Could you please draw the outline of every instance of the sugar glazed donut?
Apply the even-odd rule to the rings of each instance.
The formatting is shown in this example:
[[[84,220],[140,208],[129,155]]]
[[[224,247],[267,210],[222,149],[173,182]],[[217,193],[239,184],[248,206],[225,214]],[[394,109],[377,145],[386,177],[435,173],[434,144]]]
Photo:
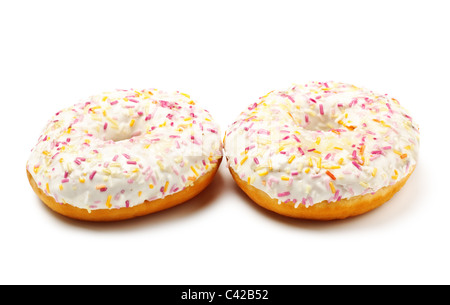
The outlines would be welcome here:
[[[418,127],[396,99],[348,84],[333,82],[311,82],[304,85],[296,85],[285,91],[272,91],[242,112],[226,133],[224,143],[230,171],[237,184],[255,202],[265,208],[290,217],[322,220],[341,219],[367,212],[379,206],[391,198],[404,184],[416,166],[419,146],[419,134]]]
[[[27,164],[27,173],[31,186],[43,202],[56,212],[77,219],[95,221],[113,221],[131,218],[162,210],[181,203],[197,195],[210,183],[218,168],[222,158],[222,147],[219,128],[207,111],[195,105],[194,101],[186,94],[178,92],[170,93],[153,89],[149,90],[119,90],[94,96],[72,107],[58,112],[49,122],[33,150]]]

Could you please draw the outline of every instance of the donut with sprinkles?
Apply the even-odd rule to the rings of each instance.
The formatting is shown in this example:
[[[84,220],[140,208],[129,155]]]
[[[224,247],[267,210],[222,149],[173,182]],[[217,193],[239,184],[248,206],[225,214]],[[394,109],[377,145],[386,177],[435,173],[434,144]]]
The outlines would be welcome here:
[[[220,164],[222,157],[222,145],[219,127],[208,112],[197,105],[187,94],[179,92],[167,92],[155,89],[141,90],[117,90],[93,96],[55,114],[48,123],[33,149],[26,165],[28,178],[33,189],[42,201],[53,210],[68,217],[90,221],[113,221],[133,218],[166,209],[191,199],[203,190],[212,180]]]
[[[264,208],[286,216],[297,218],[323,220],[342,219],[367,212],[381,205],[392,197],[405,183],[416,167],[419,147],[419,130],[417,125],[396,99],[354,85],[337,82],[310,82],[302,85],[295,85],[284,91],[272,91],[249,106],[227,130],[224,140],[224,146],[230,172],[239,186],[251,199]]]

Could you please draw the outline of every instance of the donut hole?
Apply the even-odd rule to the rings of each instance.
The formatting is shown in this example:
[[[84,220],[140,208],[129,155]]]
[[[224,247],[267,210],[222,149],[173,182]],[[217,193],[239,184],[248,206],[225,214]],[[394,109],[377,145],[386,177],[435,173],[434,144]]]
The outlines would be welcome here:
[[[325,132],[336,129],[342,128],[342,125],[338,124],[339,119],[330,115],[324,114],[326,115],[317,115],[312,113],[300,112],[295,116],[296,124],[305,130],[314,131],[318,131]]]
[[[138,129],[134,128],[131,128],[127,127],[129,128],[115,129],[110,129],[107,133],[106,131],[103,137],[104,142],[105,141],[111,141],[116,142],[127,141],[142,134],[142,131]]]

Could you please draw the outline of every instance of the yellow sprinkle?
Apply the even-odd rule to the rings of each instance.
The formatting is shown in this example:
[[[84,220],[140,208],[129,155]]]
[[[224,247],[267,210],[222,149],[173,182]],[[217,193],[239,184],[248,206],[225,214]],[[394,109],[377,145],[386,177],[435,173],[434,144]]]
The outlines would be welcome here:
[[[130,122],[129,126],[130,125],[131,128],[135,123],[135,121],[133,118]]]
[[[106,203],[106,207],[109,208],[113,207],[112,206],[111,202],[112,196],[110,195],[108,195]]]
[[[331,180],[329,183],[332,193],[335,194],[336,191],[335,188],[334,184],[333,184]]]
[[[317,145],[319,145],[321,141],[321,138],[319,137],[317,137],[316,142]]]
[[[89,144],[90,142],[90,140],[89,139],[85,139],[85,143]]]
[[[269,158],[268,162],[268,166],[270,171],[274,168],[272,166],[272,162]]]
[[[343,158],[340,158],[338,161],[339,164],[342,165],[344,160]]]
[[[80,184],[81,183],[85,183],[85,179],[81,177],[79,179]]]
[[[59,186],[60,191],[61,190],[63,190],[63,185],[61,183]]]
[[[181,93],[180,91],[180,94],[190,99],[190,95],[189,95],[185,93]]]
[[[162,170],[164,170],[164,166],[160,160],[159,161],[158,159],[157,164],[160,168]]]
[[[338,147],[334,147],[334,149],[341,150],[343,150],[343,148]]]
[[[106,188],[106,185],[98,185],[97,184],[96,189],[99,190],[103,188]]]
[[[205,118],[206,121],[212,121],[208,118]]]
[[[268,171],[267,170],[264,170],[259,172],[258,173],[259,176],[264,176],[268,174]]]
[[[198,178],[198,174],[196,170],[192,165],[191,168],[191,169]]]
[[[306,168],[305,171],[305,173],[309,173],[310,169],[311,168]]]
[[[395,170],[394,169],[395,175],[391,177],[392,179],[396,180],[398,177],[398,172],[399,171]]]
[[[374,168],[372,172],[372,176],[374,177],[375,176],[377,172],[377,168]]]
[[[321,164],[322,160],[320,157],[319,160],[317,163],[317,167],[320,168],[321,168]]]
[[[366,183],[361,181],[360,184],[362,186],[366,188],[367,188],[370,186]]]
[[[241,161],[240,164],[242,165],[247,161],[248,157],[249,156],[245,156]]]
[[[313,163],[311,158],[310,156],[308,163],[309,161],[309,166],[312,167],[313,167]]]
[[[33,168],[34,173],[36,173],[37,174],[39,170],[40,167],[38,166],[39,167],[34,167],[34,170]]]
[[[49,185],[50,184],[46,183],[46,190],[48,194],[50,194]]]
[[[106,96],[104,96],[102,100],[102,101],[106,101],[108,97]]]
[[[106,110],[103,111],[103,116],[106,117],[107,113],[106,114]]]
[[[293,155],[289,158],[288,162],[289,164],[292,163],[292,162],[295,158],[297,156]]]
[[[167,192],[169,184],[169,181],[166,181],[164,188],[164,193]]]
[[[48,151],[44,151],[41,153],[47,156],[51,155],[50,154],[50,152]]]
[[[408,145],[404,147],[405,149],[409,150],[412,148],[410,147],[412,146]]]
[[[147,144],[143,146],[145,147],[143,148],[148,149],[150,146],[150,144]]]
[[[285,148],[285,146],[280,146],[280,149],[279,147],[278,152],[280,152],[284,150]]]
[[[131,171],[134,173],[139,172],[139,168],[136,168]]]
[[[209,165],[207,163],[205,166],[205,170],[208,170],[209,169]]]
[[[395,150],[392,151],[400,156],[403,154],[399,151]]]
[[[342,167],[335,165],[334,165],[322,165],[321,168],[326,169],[338,169]]]
[[[140,197],[142,195],[142,191],[139,191],[138,193],[138,197]]]
[[[149,184],[149,188],[152,189],[154,188],[154,185],[153,184]]]
[[[315,150],[313,152],[318,154],[322,154],[320,153],[322,152]]]
[[[290,179],[290,178],[286,176],[282,176],[281,179],[281,180],[285,181],[289,181]]]

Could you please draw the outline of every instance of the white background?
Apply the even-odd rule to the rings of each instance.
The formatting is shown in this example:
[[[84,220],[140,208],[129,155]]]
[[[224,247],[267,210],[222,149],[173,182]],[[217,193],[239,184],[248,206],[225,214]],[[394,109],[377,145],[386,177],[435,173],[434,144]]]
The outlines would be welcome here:
[[[0,5],[1,168],[0,231],[0,284],[449,284],[450,262],[450,190],[449,143],[450,63],[448,1],[156,1],[2,1]],[[421,144],[419,164],[405,187],[383,206],[365,215],[342,221],[318,222],[289,219],[261,209],[249,200],[235,185],[223,163],[212,184],[196,198],[175,208],[134,220],[104,224],[80,222],[57,215],[41,203],[28,184],[25,167],[28,156],[46,122],[54,113],[92,94],[119,88],[155,88],[185,92],[211,112],[224,131],[243,109],[271,90],[284,88],[311,80],[349,82],[397,98],[421,127]]]

